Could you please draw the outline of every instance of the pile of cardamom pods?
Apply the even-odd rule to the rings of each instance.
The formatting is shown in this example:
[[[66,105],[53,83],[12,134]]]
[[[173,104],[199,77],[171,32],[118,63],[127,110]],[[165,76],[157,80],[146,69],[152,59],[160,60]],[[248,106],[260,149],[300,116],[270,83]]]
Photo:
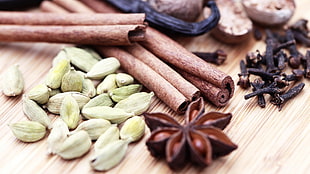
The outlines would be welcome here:
[[[112,57],[102,59],[98,54],[89,48],[69,47],[64,47],[53,60],[53,64],[45,79],[45,83],[37,85],[22,97],[23,111],[29,120],[10,124],[11,129],[16,138],[24,142],[35,142],[42,139],[47,136],[48,150],[49,153],[58,155],[64,159],[72,159],[80,157],[89,152],[93,141],[94,143],[94,156],[90,163],[95,170],[102,171],[106,171],[117,165],[124,158],[129,143],[137,141],[144,135],[145,129],[145,123],[142,117],[139,116],[149,108],[154,93],[141,92],[142,85],[136,84],[133,77],[126,73],[116,72],[120,67],[120,63],[116,58]],[[59,115],[53,123],[48,113],[52,113],[51,115]],[[94,84],[97,80],[97,86]]]

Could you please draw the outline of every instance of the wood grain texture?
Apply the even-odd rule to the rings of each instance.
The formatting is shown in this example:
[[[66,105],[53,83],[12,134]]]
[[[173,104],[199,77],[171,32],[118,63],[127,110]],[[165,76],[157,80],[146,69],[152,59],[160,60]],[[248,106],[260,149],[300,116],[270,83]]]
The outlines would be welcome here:
[[[187,165],[182,171],[174,172],[170,170],[163,160],[154,159],[146,149],[145,142],[150,134],[149,129],[141,141],[130,145],[125,158],[119,165],[106,173],[206,173],[218,174],[227,173],[232,174],[265,173],[270,174],[281,173],[289,173],[302,174],[310,171],[310,89],[310,80],[302,80],[306,85],[302,93],[293,100],[287,103],[279,113],[277,107],[268,103],[265,109],[257,107],[255,99],[246,100],[242,97],[251,90],[244,90],[237,86],[233,97],[226,107],[218,108],[206,103],[206,111],[232,112],[233,116],[232,121],[225,130],[228,136],[240,147],[229,155],[214,161],[209,167],[202,169]],[[22,143],[13,136],[7,124],[27,119],[22,112],[21,97],[9,98],[0,93],[0,173],[82,173],[103,173],[95,172],[90,168],[89,161],[94,152],[92,150],[82,158],[68,161],[63,160],[56,156],[48,156],[46,139],[35,143]],[[38,84],[43,82],[46,74],[51,66],[52,59],[63,45],[57,44],[35,43],[0,43],[0,75],[9,65],[19,64],[25,79],[25,93]],[[213,51],[219,48],[225,50],[228,54],[227,62],[217,68],[231,75],[236,84],[238,79],[239,61],[244,58],[246,53],[257,49],[264,50],[266,45],[262,41],[258,42],[252,41],[238,45],[223,45],[206,34],[195,38],[177,38],[176,40],[191,51]],[[310,4],[308,0],[297,0],[297,11],[291,21],[295,21],[300,18],[310,19],[310,12],[307,8]],[[183,121],[183,117],[177,115],[157,98],[154,98],[149,111],[159,111],[174,115],[179,121]],[[304,54],[307,49],[301,46],[300,50]],[[56,117],[50,114],[51,119]]]

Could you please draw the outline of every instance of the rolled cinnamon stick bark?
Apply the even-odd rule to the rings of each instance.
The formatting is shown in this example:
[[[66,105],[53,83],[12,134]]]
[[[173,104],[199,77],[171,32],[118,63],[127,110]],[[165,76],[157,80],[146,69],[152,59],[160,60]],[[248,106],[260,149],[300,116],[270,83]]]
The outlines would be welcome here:
[[[203,97],[207,100],[214,104],[214,105],[218,107],[222,107],[226,105],[229,101],[230,97],[230,91],[227,89],[226,88],[222,89],[217,87],[210,83],[198,77],[181,70],[178,70],[178,71],[182,76],[193,84],[200,90]]]
[[[184,113],[190,101],[174,87],[170,83],[148,66],[127,52],[119,48],[115,47],[97,47],[97,50],[102,54],[109,57],[115,57],[120,61],[121,65],[124,70],[135,77],[139,81],[147,88],[155,93],[157,97],[161,99],[165,103],[172,109],[178,113]]]
[[[145,25],[113,25],[91,26],[40,26],[18,25],[0,25],[0,41],[5,41],[9,42],[13,41],[32,42],[41,42],[64,43],[84,44],[101,45],[129,45],[136,41],[140,41],[144,40],[144,36],[146,27]]]
[[[131,46],[126,46],[125,49],[127,51],[135,57],[150,67],[169,82],[183,94],[186,98],[190,100],[194,100],[198,98],[200,96],[200,92],[199,89],[192,84],[186,80],[179,74],[174,70],[150,52],[142,47],[142,46],[138,44],[134,44]]]
[[[140,43],[151,52],[164,61],[169,63],[180,69],[196,76],[203,80],[208,82],[220,89],[227,89],[229,92],[229,99],[233,96],[234,90],[234,83],[231,77],[223,72],[217,69],[210,64],[202,60],[187,50],[182,46],[167,36],[148,26],[146,33],[146,41]],[[112,7],[108,4],[102,1],[98,0],[79,0],[97,12],[104,12],[108,11],[110,13],[119,11]]]
[[[68,13],[64,14],[52,13],[40,13],[18,12],[0,12],[0,24],[7,24],[30,25],[134,25],[139,24],[144,25],[145,15],[144,13],[130,14],[123,14],[119,13],[119,14],[114,13],[110,14],[102,14],[96,13],[91,15],[83,13]]]
[[[76,12],[78,11],[80,13],[93,13],[93,10],[87,6],[86,6],[82,3],[81,3],[77,0],[72,1],[68,0],[70,1],[64,0],[54,0],[52,1],[59,5],[63,7],[65,7],[66,10],[70,12]],[[74,6],[73,4],[74,2]]]

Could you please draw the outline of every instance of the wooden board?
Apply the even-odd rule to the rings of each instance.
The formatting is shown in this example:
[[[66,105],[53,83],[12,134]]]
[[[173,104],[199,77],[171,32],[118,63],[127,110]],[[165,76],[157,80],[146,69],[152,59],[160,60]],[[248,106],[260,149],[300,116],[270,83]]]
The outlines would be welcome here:
[[[214,111],[229,112],[233,114],[232,122],[225,130],[228,136],[239,146],[237,150],[227,156],[215,160],[209,167],[202,169],[188,165],[178,173],[234,173],[238,174],[245,173],[306,173],[310,171],[310,106],[310,81],[304,79],[306,86],[302,93],[292,101],[288,102],[280,112],[274,105],[268,104],[266,108],[262,109],[257,106],[255,99],[244,100],[243,96],[251,91],[240,89],[237,85],[234,96],[227,106],[223,108],[217,108],[209,104],[206,105],[206,111]],[[15,138],[7,125],[11,123],[26,119],[22,111],[21,97],[6,97],[0,93],[0,173],[94,173],[89,164],[93,151],[79,159],[67,161],[55,156],[47,156],[47,148],[46,139],[35,143],[22,143]],[[59,44],[35,43],[0,43],[0,74],[9,66],[13,64],[19,64],[25,79],[25,94],[37,84],[42,83],[50,67],[53,58],[63,45]],[[216,41],[208,34],[193,38],[178,38],[177,41],[192,51],[213,51],[219,48],[225,50],[228,54],[228,59],[225,64],[217,67],[232,76],[236,83],[238,79],[239,67],[239,60],[244,59],[246,52],[258,50],[266,50],[263,41],[257,42],[253,40],[239,45],[226,45]],[[107,173],[173,173],[163,160],[154,159],[147,150],[145,143],[150,134],[148,129],[146,134],[140,142],[130,145],[125,159],[116,167]],[[309,0],[298,0],[296,13],[291,21],[295,21],[300,18],[310,19]],[[184,117],[175,115],[170,109],[157,98],[154,98],[149,111],[159,111],[171,114],[181,121]],[[300,52],[305,53],[306,48],[302,47]]]

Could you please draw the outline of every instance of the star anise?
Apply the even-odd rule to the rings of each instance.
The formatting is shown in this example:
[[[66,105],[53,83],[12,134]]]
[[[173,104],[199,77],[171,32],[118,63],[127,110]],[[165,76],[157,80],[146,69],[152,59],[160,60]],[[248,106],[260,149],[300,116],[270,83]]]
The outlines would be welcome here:
[[[145,113],[144,115],[146,123],[151,131],[151,135],[147,141],[146,144],[153,157],[165,157],[168,164],[171,169],[178,169],[184,167],[188,159],[195,164],[204,167],[210,164],[214,158],[226,155],[236,149],[237,147],[222,131],[229,123],[232,117],[230,113],[223,114],[225,113],[214,112],[204,113],[204,102],[202,98],[201,98],[191,103],[188,107],[185,114],[185,124],[183,125],[179,124],[175,119],[168,115],[163,113]]]

